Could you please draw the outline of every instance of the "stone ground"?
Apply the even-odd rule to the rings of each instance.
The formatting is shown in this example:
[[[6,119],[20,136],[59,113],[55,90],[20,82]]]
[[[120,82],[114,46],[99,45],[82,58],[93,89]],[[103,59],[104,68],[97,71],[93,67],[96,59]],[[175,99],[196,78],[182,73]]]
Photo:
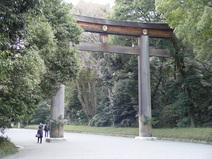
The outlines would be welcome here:
[[[20,152],[14,155],[8,156],[2,159],[65,159],[212,159],[212,145],[189,143],[179,142],[163,141],[159,140],[153,141],[145,141],[139,140],[132,138],[119,137],[99,135],[86,134],[78,133],[65,133],[64,135],[67,140],[62,142],[56,143],[46,143],[45,141],[41,144],[37,144],[37,138],[35,138],[36,130],[16,129],[12,129],[7,131],[5,135],[9,137],[13,143],[20,146]]]

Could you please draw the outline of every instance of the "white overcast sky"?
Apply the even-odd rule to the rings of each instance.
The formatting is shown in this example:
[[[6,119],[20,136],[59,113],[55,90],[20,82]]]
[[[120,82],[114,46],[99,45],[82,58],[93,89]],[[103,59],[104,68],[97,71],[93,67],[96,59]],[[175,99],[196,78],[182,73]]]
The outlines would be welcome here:
[[[114,1],[116,0],[83,0],[83,1],[95,3],[102,4],[104,5],[110,3],[110,6],[113,6],[114,5]],[[74,4],[75,5],[80,1],[78,0],[63,0],[63,1]]]

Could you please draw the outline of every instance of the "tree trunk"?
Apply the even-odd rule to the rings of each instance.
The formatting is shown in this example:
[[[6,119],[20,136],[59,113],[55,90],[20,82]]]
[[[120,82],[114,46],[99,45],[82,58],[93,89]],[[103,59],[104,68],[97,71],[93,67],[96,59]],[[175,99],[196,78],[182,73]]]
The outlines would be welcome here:
[[[196,127],[195,116],[195,110],[193,102],[190,106],[189,113],[188,112],[189,116],[189,117],[191,121],[191,127]],[[186,91],[187,94],[189,98],[192,98],[191,89],[187,88]]]
[[[97,112],[97,97],[96,86],[96,82],[94,79],[92,87],[93,92],[92,90],[93,94],[93,110],[94,116]]]
[[[86,104],[82,96],[82,92],[79,84],[77,80],[74,82],[76,82],[78,94],[78,98],[82,106],[83,111],[85,114],[88,121],[89,119],[89,117],[88,112],[86,108]]]
[[[154,91],[152,95],[152,98],[153,100],[159,87],[162,80],[162,76],[161,78],[162,74],[161,76],[163,67],[163,63],[162,61],[160,68],[159,67],[159,72],[160,74],[159,79],[156,86]]]
[[[191,107],[189,111],[189,117],[191,121],[191,127],[196,127],[195,116],[194,107],[192,103],[192,106],[189,107]]]
[[[88,120],[96,114],[97,110],[97,99],[96,86],[96,82],[95,80],[93,81],[88,81],[80,84],[77,80],[76,82],[78,93],[78,98],[82,106],[83,112],[85,113],[87,120]]]

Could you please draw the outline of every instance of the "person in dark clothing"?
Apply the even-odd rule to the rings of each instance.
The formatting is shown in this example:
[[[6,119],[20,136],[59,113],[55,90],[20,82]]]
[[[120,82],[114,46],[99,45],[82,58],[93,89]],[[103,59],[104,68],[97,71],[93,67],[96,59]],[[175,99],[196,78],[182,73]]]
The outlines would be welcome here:
[[[43,128],[43,124],[41,122],[38,127],[39,129],[40,127]]]
[[[45,133],[45,137],[48,137],[49,132],[50,128],[50,125],[47,123],[44,128]]]
[[[36,142],[41,144],[42,143],[43,133],[43,128],[41,127],[39,127],[38,131],[37,129],[37,134],[39,134],[38,141]]]

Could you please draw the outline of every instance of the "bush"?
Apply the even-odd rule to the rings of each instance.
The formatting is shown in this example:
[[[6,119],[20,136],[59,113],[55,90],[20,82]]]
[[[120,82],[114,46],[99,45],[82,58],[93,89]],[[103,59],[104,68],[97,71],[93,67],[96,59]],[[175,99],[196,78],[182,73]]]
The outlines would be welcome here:
[[[17,152],[18,152],[18,151],[17,147],[6,138],[1,136],[0,137],[0,158],[5,156],[8,155],[13,154]]]
[[[89,125],[90,126],[100,127],[104,127],[111,126],[111,122],[108,118],[103,115],[98,114],[96,115],[90,120]]]

